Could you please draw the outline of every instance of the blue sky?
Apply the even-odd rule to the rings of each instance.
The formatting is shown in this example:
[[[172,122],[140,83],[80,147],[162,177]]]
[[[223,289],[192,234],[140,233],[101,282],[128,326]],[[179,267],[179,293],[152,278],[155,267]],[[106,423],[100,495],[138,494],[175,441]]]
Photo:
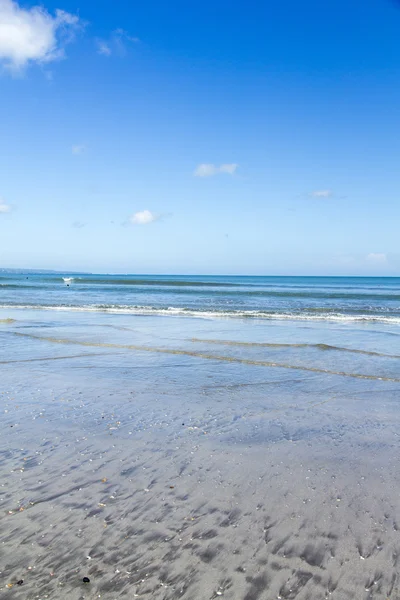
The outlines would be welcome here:
[[[30,3],[0,0],[0,266],[105,272],[168,273],[400,275],[399,225],[400,221],[400,4],[390,0],[305,0],[233,2],[224,0],[123,2],[62,0],[46,1],[40,10]]]

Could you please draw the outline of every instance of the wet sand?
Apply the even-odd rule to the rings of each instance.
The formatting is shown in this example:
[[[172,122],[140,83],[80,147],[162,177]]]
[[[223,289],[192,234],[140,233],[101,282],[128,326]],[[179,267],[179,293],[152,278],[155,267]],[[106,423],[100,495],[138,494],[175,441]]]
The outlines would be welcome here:
[[[399,382],[395,345],[387,341],[393,332],[386,331],[382,342],[377,333],[277,328],[173,320],[109,318],[90,322],[64,316],[57,324],[44,315],[2,324],[0,332],[2,345],[0,394],[2,413],[0,480],[0,597],[23,599],[143,598],[204,600],[223,596],[234,600],[311,599],[400,599],[398,563],[400,556]],[[280,344],[312,344],[317,339],[337,346],[341,346],[358,348],[362,354],[308,348],[276,348]],[[252,340],[272,347],[244,346]],[[282,362],[297,369],[270,366]],[[346,377],[343,373],[357,373],[367,377]]]

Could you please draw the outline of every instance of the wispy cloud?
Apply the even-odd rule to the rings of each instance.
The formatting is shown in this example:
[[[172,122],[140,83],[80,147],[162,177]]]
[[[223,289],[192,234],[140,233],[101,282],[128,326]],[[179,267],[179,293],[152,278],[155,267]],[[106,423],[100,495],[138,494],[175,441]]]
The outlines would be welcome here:
[[[310,195],[315,198],[329,198],[333,196],[333,191],[329,189],[320,189],[322,190],[317,190],[313,191]]]
[[[81,154],[86,150],[86,146],[83,144],[73,145],[71,149],[72,150],[72,154],[76,155],[80,155]]]
[[[387,264],[388,261],[387,256],[385,253],[370,253],[366,256],[366,260],[370,263],[376,265],[383,265]]]
[[[54,17],[41,6],[34,6],[30,8],[22,8],[18,3],[11,0],[0,0],[0,63],[11,71],[20,72],[28,65],[34,63],[46,63],[63,58],[65,54],[65,45],[72,40],[77,29],[81,27],[82,23],[76,15],[57,9]]]
[[[110,47],[109,43],[106,42],[102,40],[97,40],[96,42],[97,46],[97,50],[98,54],[101,54],[106,56],[110,56],[112,53],[111,47]]]
[[[160,219],[162,215],[158,215],[148,210],[145,210],[134,213],[130,218],[130,223],[138,225],[146,225],[154,222]]]
[[[71,224],[71,227],[76,229],[80,229],[86,226],[87,224],[86,222],[78,221],[79,220],[75,221]]]
[[[125,55],[127,50],[127,45],[131,43],[136,43],[140,42],[139,38],[130,36],[124,29],[118,28],[112,32],[108,39],[104,39],[98,38],[96,41],[97,50],[98,54],[105,56],[110,56],[114,54],[121,56]]]
[[[11,210],[11,206],[7,204],[0,198],[0,214],[9,213]]]
[[[199,177],[209,177],[220,174],[226,174],[233,175],[236,171],[239,165],[235,163],[223,164],[219,166],[212,164],[203,163],[197,166],[194,172],[194,176]]]

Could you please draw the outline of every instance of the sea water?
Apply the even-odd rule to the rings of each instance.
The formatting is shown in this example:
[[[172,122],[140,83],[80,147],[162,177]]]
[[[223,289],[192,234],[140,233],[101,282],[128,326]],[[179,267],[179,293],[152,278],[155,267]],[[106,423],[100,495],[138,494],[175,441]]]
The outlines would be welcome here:
[[[10,274],[3,273],[0,277],[0,302],[2,306],[102,311],[123,312],[134,314],[156,313],[163,314],[185,314],[203,316],[247,317],[273,319],[342,320],[377,320],[390,323],[400,323],[400,278],[332,277],[291,277],[183,276],[104,275]]]

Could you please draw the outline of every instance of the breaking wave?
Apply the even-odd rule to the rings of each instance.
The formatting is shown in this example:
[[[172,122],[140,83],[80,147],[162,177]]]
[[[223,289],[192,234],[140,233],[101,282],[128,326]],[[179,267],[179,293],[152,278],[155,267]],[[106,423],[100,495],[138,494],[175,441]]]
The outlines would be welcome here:
[[[1,304],[0,309],[23,309],[80,312],[94,312],[118,314],[176,316],[180,316],[211,319],[231,318],[242,319],[289,320],[348,322],[378,322],[390,324],[400,324],[400,315],[393,315],[372,313],[358,314],[349,314],[332,311],[316,312],[312,309],[306,309],[290,312],[251,310],[211,310],[193,309],[178,307],[165,307],[117,305],[96,304],[88,305],[59,305],[15,304]]]

